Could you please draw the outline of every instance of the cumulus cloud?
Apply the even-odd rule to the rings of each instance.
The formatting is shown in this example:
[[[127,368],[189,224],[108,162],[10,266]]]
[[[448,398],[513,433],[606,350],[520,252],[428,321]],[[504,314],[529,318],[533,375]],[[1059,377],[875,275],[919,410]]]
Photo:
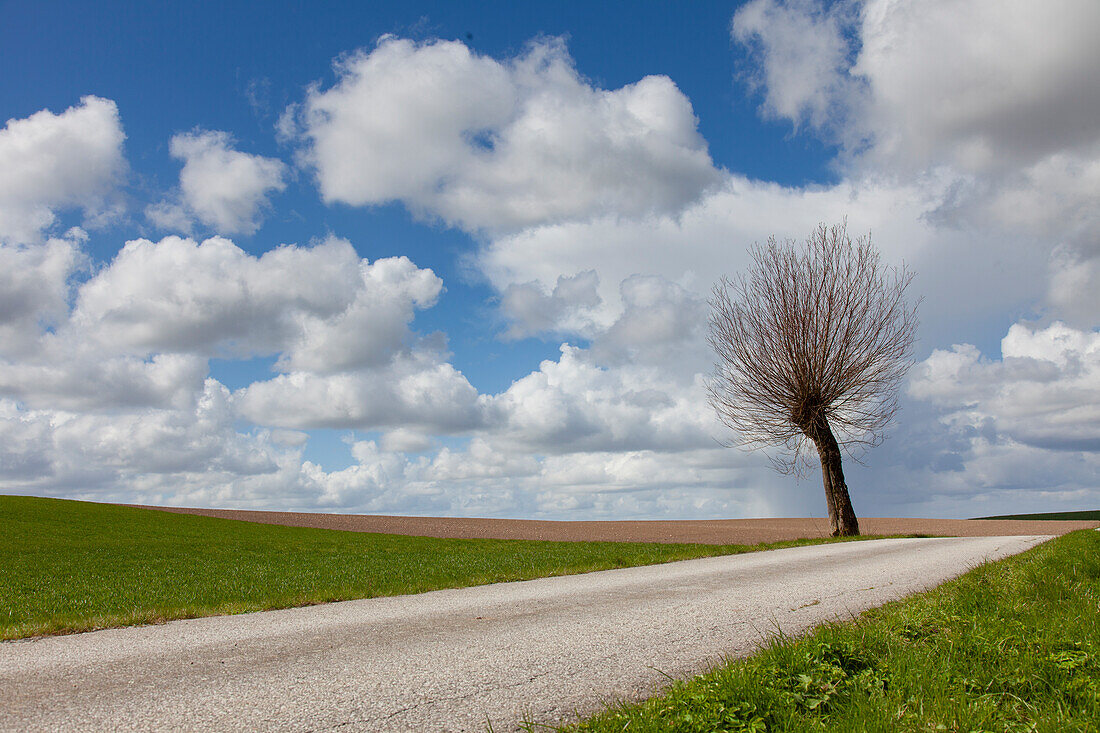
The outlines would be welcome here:
[[[1100,220],[1100,202],[1094,194],[1100,187],[1100,130],[1094,148],[1077,153],[1063,152],[1053,154],[1033,164],[1000,179],[997,185],[989,187],[988,196],[981,200],[982,212],[988,219],[1006,226],[1030,230],[1055,245],[1057,264],[1063,265],[1073,258],[1091,260],[1100,255],[1100,233],[1096,230]]]
[[[1096,144],[1100,93],[1091,80],[1100,57],[1092,32],[1100,23],[1100,8],[1088,0],[1059,0],[1044,4],[990,0],[945,1],[873,0],[856,7],[844,2],[828,6],[817,0],[757,0],[739,9],[732,22],[732,37],[758,51],[758,78],[768,112],[798,124],[807,121],[817,128],[843,122],[840,141],[852,147],[868,142],[869,149],[853,150],[881,165],[908,166],[915,171],[946,163],[969,173],[1033,165],[1050,154]]]
[[[7,484],[10,489],[75,492],[81,497],[133,496],[162,481],[166,487],[175,479],[183,490],[187,481],[205,475],[211,478],[220,474],[246,476],[273,472],[277,465],[276,455],[265,441],[235,431],[228,391],[214,380],[206,380],[188,405],[169,409],[146,409],[98,413],[29,409],[10,400],[0,400],[0,435],[22,433],[25,437],[4,446],[2,466],[14,467]],[[34,472],[19,468],[34,465]]]
[[[914,289],[926,297],[921,313],[923,337],[937,342],[968,337],[1004,311],[1040,302],[1048,289],[1036,272],[1044,272],[1050,263],[1049,245],[1039,236],[1023,230],[991,226],[943,226],[928,215],[951,191],[951,179],[926,178],[913,183],[867,179],[851,180],[827,187],[784,187],[731,175],[722,188],[709,193],[675,216],[651,216],[634,219],[614,217],[529,228],[485,243],[477,255],[478,266],[498,292],[506,293],[518,284],[530,291],[552,293],[559,277],[590,270],[597,273],[599,304],[569,311],[535,307],[525,329],[578,334],[596,341],[630,309],[640,305],[629,298],[655,297],[654,276],[686,292],[665,291],[661,297],[679,301],[663,306],[662,323],[694,319],[717,277],[741,272],[748,264],[747,246],[773,236],[801,241],[820,222],[835,222],[846,215],[851,232],[868,232],[888,263],[905,262],[919,274]],[[656,338],[657,331],[634,327],[633,333],[647,339]],[[558,316],[554,328],[545,324],[550,316]],[[523,314],[514,308],[506,313],[514,318]],[[626,321],[617,330],[625,336]],[[998,277],[987,275],[993,266]]]
[[[400,200],[413,210],[470,230],[507,230],[543,222],[585,218],[611,212],[628,215],[677,209],[718,180],[689,101],[668,77],[652,76],[616,90],[598,89],[577,73],[561,40],[534,41],[523,55],[503,62],[472,53],[463,43],[439,41],[423,44],[385,36],[373,51],[353,53],[337,63],[337,83],[330,89],[313,88],[300,111],[301,133],[308,142],[302,158],[314,170],[324,200],[362,206]]]
[[[1058,314],[1072,324],[1087,327],[1094,326],[1100,313],[1100,256],[1100,246],[1096,246],[1082,254],[1069,247],[1056,248],[1051,259],[1049,284],[1047,298]]]
[[[85,259],[80,247],[85,237],[83,230],[73,229],[63,238],[52,238],[40,245],[0,244],[0,357],[24,354],[32,350],[43,327],[56,324],[66,317],[68,312],[69,278]]]
[[[807,125],[836,135],[862,91],[859,80],[849,74],[852,52],[846,30],[852,23],[853,7],[847,3],[837,3],[827,8],[811,0],[795,0],[784,3],[773,0],[755,0],[740,7],[731,21],[731,34],[735,40],[749,47],[760,66],[751,70],[750,82],[764,94],[763,112],[769,117],[790,119],[796,126]]]
[[[1056,322],[1044,327],[1013,324],[1001,340],[1000,355],[985,356],[972,344],[960,344],[937,350],[913,369],[904,416],[897,428],[898,436],[872,454],[879,464],[875,470],[855,469],[854,482],[873,480],[884,494],[879,500],[886,505],[908,505],[911,513],[968,516],[1003,514],[1008,506],[1021,511],[1048,511],[1092,506],[1100,497],[1096,476],[1100,461],[1100,412],[1100,333]]]
[[[759,80],[769,112],[818,129],[848,146],[844,180],[834,185],[786,188],[732,174],[677,212],[640,215],[611,214],[580,221],[549,222],[492,237],[479,251],[477,263],[500,294],[504,314],[514,322],[508,334],[575,333],[592,340],[618,320],[627,307],[621,286],[634,276],[659,276],[700,298],[718,275],[744,269],[746,245],[771,237],[800,239],[819,222],[847,218],[854,231],[869,231],[889,262],[906,261],[919,275],[917,286],[925,297],[922,336],[935,340],[972,338],[998,314],[1038,309],[1086,325],[1091,294],[1100,290],[1100,245],[1094,234],[1100,221],[1095,195],[1100,146],[1100,115],[1090,113],[1096,90],[1084,70],[1093,68],[1096,48],[1079,29],[1096,26],[1094,4],[1066,1],[1051,6],[1053,18],[1035,19],[1036,8],[984,3],[869,3],[858,5],[758,0],[740,8],[732,23],[734,37],[758,51]],[[599,304],[567,308],[553,295],[559,278],[595,272]],[[1061,36],[1058,50],[1046,55],[1043,32],[1022,42],[1021,59],[1013,51],[1023,27],[1058,28],[1074,24],[1078,30]],[[1043,120],[1054,109],[1071,121],[1048,126]],[[984,146],[993,151],[986,163],[966,151]],[[1052,278],[1046,284],[1035,274],[1049,270]]]
[[[289,350],[292,341],[305,339],[304,320],[338,318],[349,308],[364,285],[358,255],[346,240],[331,239],[312,247],[283,246],[258,256],[249,255],[227,239],[216,237],[201,242],[173,236],[154,242],[142,239],[127,242],[111,263],[79,288],[70,326],[89,339],[142,354],[158,352],[183,352],[213,355],[253,356]]]
[[[308,507],[331,506],[328,474],[301,458],[307,436],[299,428],[320,427],[388,428],[387,448],[430,449],[432,434],[468,431],[481,424],[478,392],[446,361],[442,336],[419,337],[410,327],[416,310],[433,305],[443,289],[439,278],[402,257],[367,262],[347,241],[332,238],[311,247],[283,246],[253,257],[226,239],[192,240],[169,236],[159,242],[133,240],[92,277],[75,286],[71,311],[66,297],[76,244],[61,239],[34,246],[2,246],[0,255],[42,280],[30,305],[11,294],[5,326],[22,329],[23,349],[16,354],[8,343],[0,365],[0,469],[6,489],[110,500],[260,506],[274,496]],[[279,377],[232,392],[209,376],[208,357],[244,358],[274,355]],[[262,427],[242,433],[242,418]]]
[[[82,209],[86,218],[93,220],[111,208],[111,195],[126,169],[122,146],[125,139],[117,107],[113,101],[93,96],[85,96],[78,104],[57,115],[45,109],[23,119],[9,119],[0,133],[0,242],[17,243],[35,243],[56,220],[57,211],[67,209]]]
[[[706,405],[701,380],[689,378],[685,383],[653,367],[635,366],[607,369],[594,362],[587,351],[566,344],[561,347],[561,357],[556,361],[543,361],[538,370],[513,383],[508,390],[488,400],[487,409],[499,443],[520,446],[525,450],[542,454],[624,450],[672,451],[713,446],[719,428]]]
[[[969,430],[992,442],[1005,439],[1040,449],[1100,451],[1100,332],[1076,330],[1061,323],[1055,323],[1043,329],[1033,329],[1021,324],[1013,325],[1001,342],[1001,360],[986,359],[970,344],[957,345],[948,350],[937,349],[917,369],[910,387],[912,396],[932,402],[944,411],[943,421],[955,428]]]
[[[614,323],[596,337],[592,347],[593,355],[604,363],[658,365],[672,373],[704,369],[703,364],[712,357],[704,340],[709,310],[703,297],[657,275],[634,275],[620,282],[620,295],[623,311]]]
[[[581,332],[585,330],[586,314],[602,302],[598,292],[599,277],[592,269],[570,276],[560,275],[549,294],[537,281],[507,285],[501,294],[501,311],[510,322],[505,338],[520,338],[534,334],[563,330]]]
[[[910,399],[892,438],[869,455],[872,465],[866,467],[853,464],[844,468],[858,510],[869,516],[884,516],[894,512],[906,516],[940,516],[977,517],[1019,511],[1043,512],[1075,509],[1094,505],[1100,496],[1096,478],[1100,457],[1096,452],[1043,448],[1021,443],[986,426],[980,429],[936,420],[937,408],[931,403]]]
[[[358,267],[359,283],[353,301],[335,317],[326,318],[313,312],[302,317],[301,336],[281,358],[279,364],[280,368],[322,374],[385,364],[397,353],[411,344],[408,328],[416,310],[428,308],[435,304],[443,289],[443,282],[432,270],[418,267],[406,257],[393,257],[370,262],[361,259]]]
[[[1094,29],[1100,26],[1100,7],[1088,0],[1059,0],[1043,4],[973,0],[961,4],[950,2],[886,2],[882,0],[866,4],[862,12],[860,55],[850,72],[867,80],[872,91],[865,111],[875,136],[875,154],[923,167],[945,161],[970,172],[1033,164],[1051,154],[1096,143],[1100,129],[1095,121],[1100,113],[1100,92],[1093,81],[1095,68],[1100,64],[1100,50],[1094,42]]]
[[[201,242],[170,236],[160,241],[136,240],[127,243],[110,264],[78,288],[70,318],[55,333],[45,336],[41,359],[0,366],[0,389],[34,402],[70,406],[80,401],[161,404],[173,398],[170,385],[190,382],[207,368],[205,359],[274,356],[278,376],[243,387],[233,398],[238,413],[258,424],[286,428],[337,428],[422,427],[446,432],[474,427],[479,419],[477,392],[449,362],[440,336],[420,337],[410,329],[416,311],[433,305],[442,291],[442,281],[429,269],[420,268],[403,256],[368,262],[346,240],[331,238],[311,247],[281,246],[254,257],[219,236]],[[128,384],[129,395],[120,398],[110,386]]]
[[[406,513],[463,516],[511,516],[561,518],[581,516],[601,518],[644,517],[652,518],[774,515],[793,496],[804,492],[805,487],[776,486],[772,493],[757,490],[771,478],[766,474],[732,465],[714,450],[679,453],[661,453],[649,451],[573,453],[566,456],[538,456],[502,451],[488,439],[476,438],[460,449],[443,448],[432,456],[409,457],[383,448],[373,441],[356,441],[351,448],[356,463],[339,471],[326,472],[308,463],[304,473],[327,504],[363,506],[365,511],[392,512],[396,506]]]
[[[73,344],[59,338],[49,338],[41,349],[31,357],[12,361],[0,360],[0,394],[10,395],[31,408],[57,409],[74,412],[107,412],[145,407],[172,408],[188,404],[201,389],[208,370],[207,360],[192,355],[176,354],[157,354],[148,359],[111,355],[85,344]]]
[[[395,357],[389,363],[373,368],[325,374],[295,371],[264,381],[257,381],[236,393],[235,398],[240,414],[258,424],[286,427],[314,427],[370,429],[410,427],[439,432],[461,432],[475,427],[480,421],[478,394],[461,373],[431,350],[419,349],[409,354]]]
[[[33,483],[49,473],[53,459],[52,442],[50,438],[50,422],[22,409],[15,400],[0,398],[0,453],[4,459],[0,461],[0,477],[8,484]]]
[[[476,423],[477,392],[445,359],[441,338],[417,336],[409,329],[416,310],[433,305],[442,290],[442,282],[431,270],[418,268],[404,256],[368,262],[345,240],[331,238],[312,247],[283,246],[254,257],[222,237],[201,241],[167,236],[162,241],[135,240],[127,243],[111,262],[77,288],[70,314],[63,293],[71,252],[60,242],[13,255],[57,270],[49,284],[62,295],[42,287],[43,305],[33,309],[14,298],[8,322],[15,325],[40,313],[55,313],[60,322],[47,331],[40,319],[26,329],[27,350],[19,359],[0,360],[0,391],[35,409],[88,410],[178,406],[201,388],[209,357],[242,358],[276,356],[275,368],[284,374],[245,389],[238,395],[240,411],[258,423],[281,427],[410,427],[419,424],[445,429]]]
[[[563,344],[558,360],[548,360],[500,394],[479,396],[453,368],[430,360],[407,371],[416,376],[411,385],[396,366],[395,371],[353,372],[323,376],[293,373],[247,387],[235,396],[240,411],[255,422],[386,427],[380,440],[356,440],[352,444],[353,465],[333,472],[305,463],[302,474],[324,504],[359,507],[361,511],[402,511],[429,514],[568,517],[581,510],[595,516],[706,516],[708,512],[757,515],[773,512],[807,487],[787,487],[765,497],[757,490],[762,483],[776,486],[759,457],[723,450],[715,439],[723,432],[707,405],[701,381],[696,373],[676,374],[645,365],[601,366],[589,350]],[[467,435],[468,439],[441,445],[427,437],[434,434]],[[691,498],[681,502],[671,497],[680,492]],[[438,363],[433,374],[424,367]]]
[[[1100,221],[1094,194],[1100,155],[1100,91],[1092,80],[1100,58],[1093,31],[1100,26],[1100,6],[1088,0],[1060,0],[1044,4],[982,0],[924,2],[877,0],[854,6],[845,2],[827,7],[815,0],[755,0],[734,15],[733,38],[759,51],[755,73],[769,114],[809,125],[842,146],[848,175],[871,175],[915,179],[935,168],[956,178],[951,193],[928,215],[955,226],[968,222],[1029,228],[1033,233],[1064,238],[1071,245]]]
[[[419,453],[425,451],[434,446],[435,442],[430,435],[418,429],[403,427],[399,427],[388,431],[382,436],[381,445],[383,449],[390,452],[409,453]]]
[[[251,234],[259,230],[270,194],[285,190],[287,166],[277,159],[241,152],[233,148],[233,138],[227,132],[198,130],[173,136],[168,147],[173,157],[184,162],[180,175],[179,199],[170,199],[147,207],[146,214],[151,221],[162,229],[174,229],[190,232],[194,219],[222,234]]]

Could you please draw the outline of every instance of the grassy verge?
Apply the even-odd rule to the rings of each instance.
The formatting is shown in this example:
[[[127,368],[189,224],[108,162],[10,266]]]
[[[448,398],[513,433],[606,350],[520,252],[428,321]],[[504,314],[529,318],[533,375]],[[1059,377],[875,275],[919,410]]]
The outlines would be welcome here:
[[[647,564],[820,542],[812,540],[751,546],[678,544],[439,539],[277,526],[93,503],[0,495],[0,640],[201,616],[297,606],[339,600],[401,594]]]
[[[674,684],[665,695],[638,705],[615,707],[568,730],[601,731],[1100,731],[1100,532],[1080,530],[1003,561],[988,564],[930,592],[865,613],[854,622],[824,626],[800,639],[776,639],[756,657],[732,662],[690,682]]]

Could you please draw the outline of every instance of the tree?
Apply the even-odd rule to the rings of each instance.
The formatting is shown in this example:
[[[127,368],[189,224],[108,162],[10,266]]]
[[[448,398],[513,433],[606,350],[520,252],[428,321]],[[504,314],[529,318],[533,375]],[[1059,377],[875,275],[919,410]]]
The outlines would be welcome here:
[[[707,388],[709,400],[723,423],[735,431],[734,444],[749,448],[779,448],[769,454],[775,467],[786,474],[809,464],[808,445],[814,444],[819,459],[833,536],[860,534],[844,477],[841,450],[857,460],[856,452],[880,443],[898,408],[897,397],[900,384],[911,365],[919,300],[910,307],[905,295],[914,275],[904,267],[886,267],[867,235],[851,241],[844,223],[830,227],[820,224],[801,248],[792,239],[779,244],[773,236],[765,246],[753,245],[749,270],[735,279],[722,278],[713,289],[708,339],[719,358]]]

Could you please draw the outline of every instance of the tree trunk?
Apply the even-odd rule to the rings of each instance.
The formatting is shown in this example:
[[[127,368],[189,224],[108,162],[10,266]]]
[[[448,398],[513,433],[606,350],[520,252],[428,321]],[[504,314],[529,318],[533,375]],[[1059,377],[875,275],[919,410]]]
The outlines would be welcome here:
[[[825,417],[821,416],[813,421],[806,432],[817,448],[821,464],[823,481],[832,532],[832,536],[856,536],[860,534],[857,519],[852,506],[843,473],[841,452],[838,444]]]

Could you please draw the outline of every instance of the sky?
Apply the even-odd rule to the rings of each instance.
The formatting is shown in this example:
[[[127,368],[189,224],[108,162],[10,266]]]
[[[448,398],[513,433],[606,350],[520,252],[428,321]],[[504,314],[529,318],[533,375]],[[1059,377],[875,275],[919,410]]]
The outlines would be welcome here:
[[[857,516],[968,516],[1100,507],[1100,43],[1100,5],[1093,0],[763,0],[689,3],[65,3],[0,3],[0,324],[0,493],[165,505],[392,514],[567,519],[636,519],[825,515],[819,471],[780,476],[763,453],[725,447],[735,437],[707,405],[705,385],[716,360],[706,343],[709,292],[717,279],[745,270],[752,243],[804,238],[820,223],[847,222],[849,233],[868,234],[886,261],[915,271],[911,294],[922,299],[915,357],[888,440],[844,466]]]

